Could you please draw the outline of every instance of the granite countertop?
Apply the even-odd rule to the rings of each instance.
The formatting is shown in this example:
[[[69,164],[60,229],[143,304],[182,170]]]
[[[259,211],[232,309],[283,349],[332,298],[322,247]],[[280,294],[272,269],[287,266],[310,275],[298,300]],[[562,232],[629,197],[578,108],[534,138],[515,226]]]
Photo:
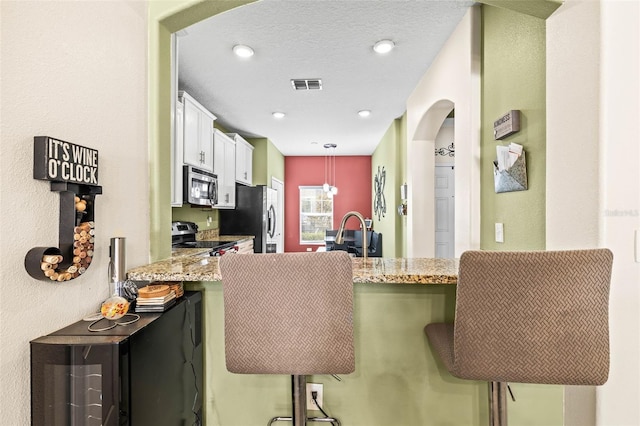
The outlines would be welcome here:
[[[369,258],[365,261],[361,258],[353,258],[353,283],[385,283],[408,284],[453,284],[457,283],[458,259],[408,258]],[[218,265],[218,258],[206,256],[207,251],[202,249],[175,249],[171,258],[128,270],[128,279],[142,281],[220,281],[221,277]]]

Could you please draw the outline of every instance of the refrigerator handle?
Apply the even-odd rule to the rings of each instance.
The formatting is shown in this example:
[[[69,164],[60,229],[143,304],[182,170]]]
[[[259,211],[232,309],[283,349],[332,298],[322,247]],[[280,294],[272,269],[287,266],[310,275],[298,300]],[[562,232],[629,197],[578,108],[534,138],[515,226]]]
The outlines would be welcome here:
[[[276,212],[272,204],[269,208],[268,213],[268,227],[267,232],[270,238],[273,238],[275,234],[275,218]]]

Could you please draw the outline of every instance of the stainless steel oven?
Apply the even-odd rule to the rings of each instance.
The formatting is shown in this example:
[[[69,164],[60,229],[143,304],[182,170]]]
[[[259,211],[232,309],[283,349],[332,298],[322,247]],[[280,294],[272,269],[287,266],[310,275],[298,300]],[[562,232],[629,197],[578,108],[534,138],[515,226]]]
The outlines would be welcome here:
[[[183,175],[184,193],[184,202],[189,204],[213,207],[218,203],[218,187],[217,176],[210,172],[190,166],[184,166]]]
[[[180,221],[174,221],[172,224],[172,248],[176,249],[181,248],[206,248],[210,249],[209,256],[220,256],[231,253],[238,253],[239,247],[236,241],[204,240],[197,240],[196,235],[198,231],[198,225],[192,222]]]

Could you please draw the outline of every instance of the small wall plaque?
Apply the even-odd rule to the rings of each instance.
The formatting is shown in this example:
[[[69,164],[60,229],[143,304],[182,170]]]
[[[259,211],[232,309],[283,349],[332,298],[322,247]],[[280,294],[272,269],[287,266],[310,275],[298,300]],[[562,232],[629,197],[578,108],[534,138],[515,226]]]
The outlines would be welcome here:
[[[45,180],[59,182],[66,182],[96,186],[98,185],[98,151],[94,149],[56,139],[48,136],[39,136],[34,138],[34,167],[33,171],[35,179]]]
[[[511,135],[519,131],[520,129],[520,110],[509,110],[506,114],[494,121],[494,139],[499,140]]]

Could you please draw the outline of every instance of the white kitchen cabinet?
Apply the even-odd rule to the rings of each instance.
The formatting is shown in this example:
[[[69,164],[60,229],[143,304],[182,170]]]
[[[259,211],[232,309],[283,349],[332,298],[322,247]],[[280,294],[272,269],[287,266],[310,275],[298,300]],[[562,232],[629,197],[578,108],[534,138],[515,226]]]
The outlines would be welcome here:
[[[177,102],[174,123],[174,137],[172,145],[171,172],[171,207],[180,207],[183,203],[183,149],[184,129],[183,125],[184,121],[184,104],[181,102]]]
[[[252,238],[250,239],[243,240],[237,242],[238,251],[236,252],[239,254],[250,254],[254,253],[254,239]]]
[[[251,186],[253,181],[252,178],[252,160],[254,147],[237,133],[230,133],[228,134],[236,143],[236,155],[235,159],[236,165],[236,174],[235,178],[236,182],[246,185]]]
[[[213,172],[217,175],[218,185],[218,203],[213,208],[228,209],[235,208],[235,177],[236,173],[235,168],[236,142],[218,129],[214,129],[214,133],[213,137],[214,143],[214,159],[213,164],[214,168]]]
[[[213,124],[216,117],[193,98],[184,91],[179,91],[179,98],[184,103],[183,146],[183,163],[189,165],[208,171],[213,172],[214,155],[213,150]]]

